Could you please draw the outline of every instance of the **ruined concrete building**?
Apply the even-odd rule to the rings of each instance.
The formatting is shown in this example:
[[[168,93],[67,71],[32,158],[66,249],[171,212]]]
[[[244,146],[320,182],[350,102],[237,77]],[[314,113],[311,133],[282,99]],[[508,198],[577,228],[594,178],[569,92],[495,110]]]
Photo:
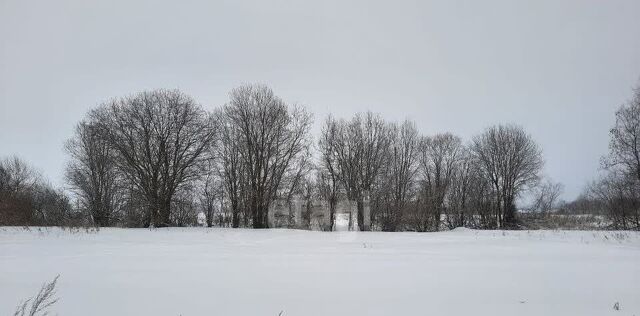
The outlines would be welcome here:
[[[279,199],[272,202],[269,211],[269,227],[274,228],[291,228],[321,230],[331,230],[332,226],[336,230],[340,231],[351,230],[358,230],[357,213],[357,201],[348,200],[342,193],[337,202],[335,209],[335,218],[332,224],[330,220],[330,210],[328,201],[324,200],[309,199],[305,199],[299,196],[295,196],[289,201],[283,199]],[[365,195],[364,204],[364,226],[368,230],[371,222],[370,205],[368,195]]]

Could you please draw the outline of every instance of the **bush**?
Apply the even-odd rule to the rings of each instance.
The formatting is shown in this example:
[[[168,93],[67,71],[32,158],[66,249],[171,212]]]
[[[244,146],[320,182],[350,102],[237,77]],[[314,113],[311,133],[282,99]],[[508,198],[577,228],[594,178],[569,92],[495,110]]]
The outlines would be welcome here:
[[[57,303],[59,299],[55,297],[57,292],[55,290],[59,274],[51,282],[43,284],[38,294],[34,297],[28,299],[18,304],[17,308],[13,315],[16,316],[42,316],[49,315],[49,311],[52,306]]]

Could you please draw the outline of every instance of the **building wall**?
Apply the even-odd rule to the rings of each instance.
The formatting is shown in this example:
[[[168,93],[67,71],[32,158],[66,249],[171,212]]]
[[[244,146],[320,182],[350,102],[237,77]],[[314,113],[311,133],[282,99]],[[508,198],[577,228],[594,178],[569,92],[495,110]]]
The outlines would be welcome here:
[[[320,230],[331,231],[332,224],[330,221],[330,211],[328,202],[324,200],[308,200],[296,196],[290,201],[282,199],[274,200],[271,204],[268,216],[269,220],[269,227],[274,228],[290,228]],[[357,202],[342,198],[338,200],[335,213],[337,217],[349,219],[349,230],[357,230]],[[369,198],[364,199],[364,207],[365,229],[369,229],[371,220],[370,213]]]

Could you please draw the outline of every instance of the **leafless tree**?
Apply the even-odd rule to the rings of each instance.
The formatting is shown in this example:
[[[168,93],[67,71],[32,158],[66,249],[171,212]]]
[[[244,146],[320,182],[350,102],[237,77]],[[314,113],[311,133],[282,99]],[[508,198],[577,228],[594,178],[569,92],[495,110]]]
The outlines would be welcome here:
[[[372,189],[375,183],[379,178],[382,169],[387,160],[391,141],[391,128],[380,115],[376,115],[370,112],[368,112],[363,115],[357,115],[350,125],[352,131],[355,131],[356,143],[359,143],[360,153],[359,158],[359,167],[355,172],[359,174],[356,178],[360,188],[355,190],[351,190],[357,203],[358,215],[358,226],[361,231],[370,230],[364,218],[364,200]]]
[[[633,98],[628,102],[620,107],[616,113],[616,121],[614,126],[610,131],[610,141],[609,148],[610,152],[607,158],[603,159],[603,165],[607,168],[618,167],[640,180],[640,86],[634,89]]]
[[[388,156],[388,160],[383,169],[383,177],[376,182],[375,198],[372,198],[373,204],[372,211],[378,214],[380,227],[384,231],[395,231],[401,229],[404,213],[410,201],[413,197],[418,166],[418,158],[420,137],[414,122],[407,120],[400,125],[394,124],[390,125],[390,135],[391,139]]]
[[[201,167],[208,159],[206,150],[214,139],[214,130],[209,117],[193,99],[177,90],[155,90],[140,93],[108,102],[90,114],[90,119],[95,122],[101,136],[116,152],[117,167],[145,198],[148,211],[148,225],[153,226],[170,226],[171,201],[175,193],[182,185],[196,179],[202,175]]]
[[[33,193],[40,179],[38,173],[23,160],[16,156],[7,158],[0,159],[0,225],[27,225],[32,223],[33,217]]]
[[[62,191],[55,188],[41,177],[37,171],[23,160],[16,157],[12,157],[0,160],[0,225],[33,225],[62,226],[67,224],[71,214],[71,206],[68,198]]]
[[[0,164],[0,190],[3,191],[7,190],[8,189],[9,175],[8,171],[7,171],[3,165],[4,164]]]
[[[319,200],[327,201],[327,206],[329,210],[329,226],[327,230],[331,231],[335,230],[336,214],[336,208],[338,200],[339,189],[339,185],[334,175],[325,169],[319,168],[315,174],[316,178],[315,184],[316,186],[315,191]]]
[[[122,225],[126,227],[145,227],[149,225],[149,206],[147,202],[144,193],[140,191],[138,187],[130,181],[123,182],[123,203],[121,209],[122,216],[121,221]]]
[[[293,159],[285,172],[282,180],[281,181],[281,188],[278,193],[278,196],[290,202],[294,195],[301,195],[306,196],[310,194],[310,188],[314,187],[311,175],[316,166],[313,164],[311,150],[310,146],[308,146],[294,159]]]
[[[539,181],[541,170],[544,164],[541,150],[532,138],[521,127],[512,125],[499,125],[488,128],[481,134],[473,138],[471,149],[480,166],[483,173],[491,183],[495,192],[495,204],[496,224],[497,228],[514,228],[516,224],[516,217],[515,200],[525,189],[534,185]]]
[[[305,109],[298,107],[291,107],[274,94],[269,87],[258,85],[245,85],[232,90],[230,94],[230,101],[223,109],[223,118],[239,140],[239,155],[247,182],[246,195],[247,207],[252,217],[253,228],[268,228],[268,212],[271,202],[276,196],[281,187],[283,178],[292,165],[301,155],[305,153],[309,145],[309,131],[312,121],[311,116]]]
[[[289,197],[289,203],[290,207],[294,206],[294,198],[299,198],[302,202],[302,211],[299,218],[294,217],[298,214],[290,213],[288,226],[297,228],[301,227],[309,229],[318,228],[325,231],[331,231],[334,225],[330,222],[325,225],[320,223],[314,222],[313,211],[313,201],[324,198],[320,189],[322,186],[315,182],[318,181],[318,173],[314,174],[311,170],[302,177],[296,185],[295,194]],[[305,222],[300,222],[301,219]]]
[[[215,173],[209,172],[202,181],[200,190],[199,195],[199,203],[206,217],[206,221],[207,227],[212,227],[214,223],[215,212],[218,201],[222,197],[221,188],[221,184],[217,177],[213,174]]]
[[[547,178],[539,184],[534,193],[534,198],[531,210],[540,212],[544,215],[552,210],[557,207],[558,200],[563,191],[563,187],[561,183],[553,182],[551,179]]]
[[[358,216],[357,220],[360,231],[371,229],[365,225],[364,210],[364,199],[374,186],[376,181],[380,175],[387,158],[390,142],[390,126],[378,115],[368,112],[364,114],[358,114],[350,121],[341,120],[333,122],[327,122],[327,126],[334,123],[333,130],[326,128],[323,133],[331,132],[331,150],[335,176],[339,179],[341,186],[345,191],[347,198],[357,202]],[[329,137],[323,134],[322,138]],[[333,119],[328,117],[328,121]]]
[[[215,159],[218,165],[215,171],[222,180],[229,206],[231,210],[231,217],[232,227],[236,228],[240,226],[240,217],[244,210],[246,203],[246,190],[248,187],[248,176],[244,169],[246,164],[243,159],[241,147],[243,144],[239,128],[227,117],[224,110],[216,111],[216,117],[215,124],[217,124],[219,131],[217,140],[217,144],[214,148],[215,152]]]
[[[84,121],[78,124],[75,129],[75,136],[65,144],[66,152],[70,155],[71,159],[66,168],[66,179],[77,198],[81,208],[87,212],[95,225],[104,227],[113,225],[119,219],[118,212],[123,199],[115,160],[115,149],[99,135],[99,131],[93,123]]]
[[[328,202],[331,230],[334,230],[335,222],[335,214],[340,188],[340,178],[338,161],[335,143],[338,137],[338,122],[330,115],[325,121],[318,144],[320,155],[320,161],[317,176],[318,191],[321,197]]]
[[[303,203],[303,211],[311,215],[312,199],[316,198],[316,191],[317,185],[314,180],[313,175],[313,171],[317,169],[313,163],[310,149],[310,145],[306,150],[300,153],[297,158],[293,160],[285,173],[281,182],[281,187],[278,191],[277,196],[280,199],[286,200],[289,206],[290,213],[288,217],[288,222],[286,223],[288,227],[296,227],[295,221],[302,219],[294,217],[297,215],[293,212],[293,207],[297,207],[295,203],[295,199],[302,199]],[[328,231],[331,228],[323,227],[318,227]],[[311,228],[310,220],[307,227]]]
[[[197,225],[197,219],[199,208],[197,204],[196,192],[195,183],[188,183],[180,188],[175,194],[172,200],[171,222],[176,226],[180,227],[193,226]]]
[[[591,192],[592,184],[585,188],[585,189],[575,200],[566,202],[559,202],[559,207],[557,213],[565,215],[606,215],[606,208],[602,200],[596,198]]]
[[[603,177],[589,186],[587,193],[594,200],[601,201],[606,210],[607,217],[611,220],[613,229],[617,229],[630,230],[628,229],[640,230],[640,193],[638,180],[634,175],[619,171],[611,171]]]
[[[16,156],[13,156],[0,160],[0,191],[16,192],[28,190],[34,186],[41,178],[38,172],[37,172],[22,159]]]
[[[447,197],[448,205],[445,211],[445,223],[450,230],[457,227],[471,226],[473,221],[473,216],[477,210],[474,206],[475,200],[479,194],[474,194],[479,187],[479,176],[478,169],[467,148],[465,147],[460,151],[454,174],[450,182]]]
[[[461,159],[463,148],[461,138],[447,133],[423,138],[421,142],[419,156],[421,179],[421,195],[424,200],[425,206],[425,211],[431,215],[432,224],[433,230],[439,230],[441,220],[441,216],[444,212],[446,207],[445,203],[448,195],[451,184],[455,177],[459,163]]]
[[[32,202],[31,203],[33,215],[32,216],[31,225],[56,226],[67,226],[73,224],[69,221],[72,214],[71,204],[69,199],[62,190],[57,190],[50,184],[46,182],[42,182],[37,184],[33,191],[31,193]]]
[[[602,159],[602,165],[609,173],[592,184],[588,191],[590,196],[595,200],[603,204],[607,215],[616,229],[640,229],[640,103],[640,87],[635,87],[632,99],[617,109],[615,125],[610,131],[609,155]]]

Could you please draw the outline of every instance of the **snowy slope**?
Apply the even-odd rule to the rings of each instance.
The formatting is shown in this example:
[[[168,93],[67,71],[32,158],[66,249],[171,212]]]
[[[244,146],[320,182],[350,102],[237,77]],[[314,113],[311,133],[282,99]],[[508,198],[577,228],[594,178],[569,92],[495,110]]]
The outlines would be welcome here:
[[[72,233],[55,229],[26,231],[12,228],[0,228],[0,315],[10,314],[18,301],[36,293],[42,283],[60,274],[58,293],[61,298],[55,309],[61,316],[88,315],[271,315],[340,315],[640,315],[640,237],[637,233],[537,231],[477,231],[462,229],[438,233],[367,233],[347,232],[331,233],[285,230],[177,229],[103,229],[97,233]],[[618,301],[622,310],[616,311],[611,307]]]

